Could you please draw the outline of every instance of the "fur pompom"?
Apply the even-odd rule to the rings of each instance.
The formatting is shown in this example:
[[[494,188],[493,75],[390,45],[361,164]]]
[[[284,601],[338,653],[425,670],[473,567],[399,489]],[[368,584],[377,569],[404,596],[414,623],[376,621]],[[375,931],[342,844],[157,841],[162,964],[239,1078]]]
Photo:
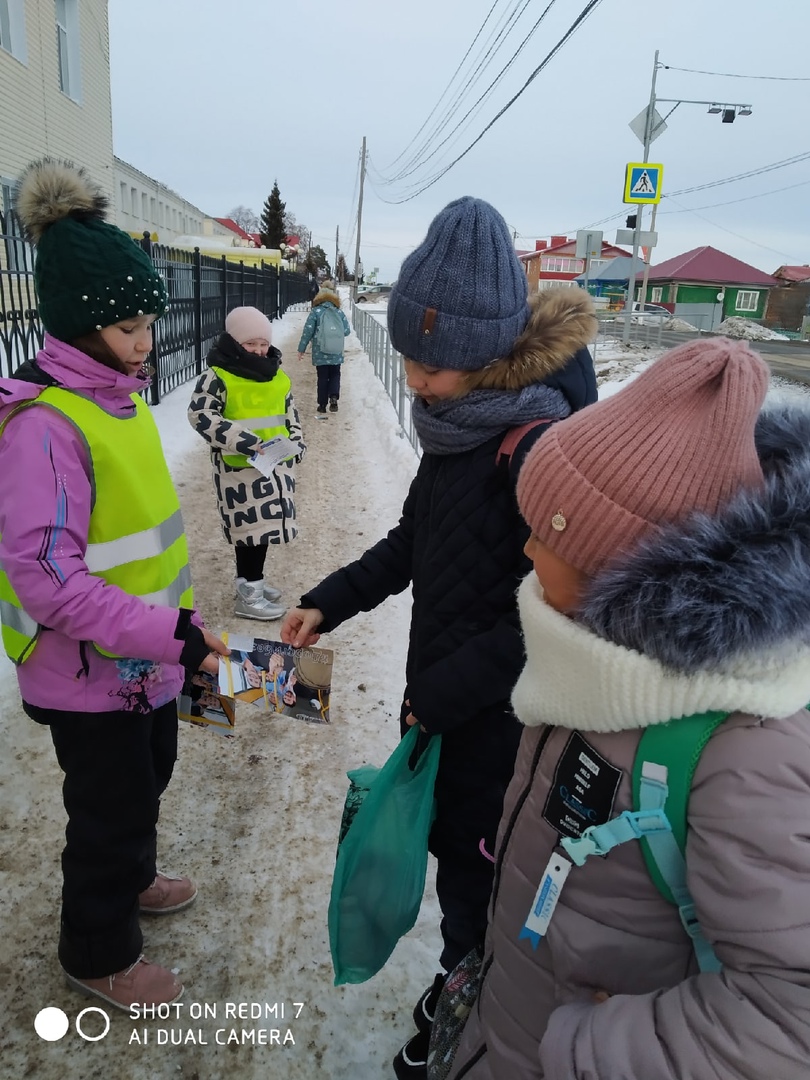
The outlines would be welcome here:
[[[27,238],[36,244],[50,225],[63,218],[73,216],[81,220],[104,219],[108,201],[102,191],[82,168],[67,162],[46,157],[30,164],[20,178],[16,193],[15,208]]]

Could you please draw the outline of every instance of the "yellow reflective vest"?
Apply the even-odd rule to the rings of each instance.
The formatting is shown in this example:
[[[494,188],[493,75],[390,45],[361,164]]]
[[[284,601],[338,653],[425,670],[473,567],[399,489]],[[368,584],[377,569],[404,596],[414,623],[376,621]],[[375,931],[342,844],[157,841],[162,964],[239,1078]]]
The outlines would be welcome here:
[[[277,435],[288,435],[286,404],[291,385],[289,377],[280,369],[271,381],[259,382],[237,376],[219,367],[211,367],[225,386],[227,394],[223,417],[228,420],[236,421],[265,441]],[[232,467],[241,468],[250,465],[246,455],[222,453],[223,461]]]
[[[164,457],[157,428],[150,411],[139,395],[131,395],[137,410],[131,418],[114,417],[89,400],[59,387],[48,387],[35,400],[25,403],[7,417],[35,405],[45,405],[66,417],[77,429],[88,448],[91,466],[92,503],[85,560],[89,573],[152,605],[192,608],[193,600],[187,548],[179,503]],[[22,663],[31,655],[42,628],[25,612],[4,571],[0,568],[0,615],[4,648],[14,663]],[[105,656],[113,655],[96,644],[97,650]]]

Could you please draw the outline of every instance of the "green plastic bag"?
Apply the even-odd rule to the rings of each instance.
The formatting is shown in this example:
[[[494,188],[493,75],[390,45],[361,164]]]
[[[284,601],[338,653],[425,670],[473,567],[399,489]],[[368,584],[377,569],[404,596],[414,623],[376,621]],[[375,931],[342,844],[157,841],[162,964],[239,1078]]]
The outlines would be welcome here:
[[[439,760],[441,736],[426,737],[415,724],[400,742],[384,766],[373,772],[369,765],[349,773],[350,786],[344,817],[350,816],[349,824],[339,844],[328,915],[329,937],[336,985],[365,982],[382,968],[401,937],[413,927],[420,908],[426,876],[428,836],[434,816],[434,786]]]

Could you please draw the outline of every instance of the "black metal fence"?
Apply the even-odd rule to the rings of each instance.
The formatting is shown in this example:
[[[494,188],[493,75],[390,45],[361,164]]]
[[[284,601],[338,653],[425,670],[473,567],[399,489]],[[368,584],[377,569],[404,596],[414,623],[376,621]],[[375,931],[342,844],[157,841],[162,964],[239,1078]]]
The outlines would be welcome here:
[[[151,243],[147,232],[140,244],[151,256],[168,289],[170,308],[155,326],[152,360],[155,370],[149,394],[150,403],[157,404],[164,395],[201,372],[206,352],[223,328],[226,314],[235,306],[256,306],[273,321],[294,305],[308,302],[308,283],[306,275],[284,270],[263,262],[256,266],[201,254],[197,248],[191,252]],[[0,214],[0,375],[8,378],[25,360],[33,358],[42,344],[44,332],[39,318],[33,278],[33,249],[23,240],[14,213]]]

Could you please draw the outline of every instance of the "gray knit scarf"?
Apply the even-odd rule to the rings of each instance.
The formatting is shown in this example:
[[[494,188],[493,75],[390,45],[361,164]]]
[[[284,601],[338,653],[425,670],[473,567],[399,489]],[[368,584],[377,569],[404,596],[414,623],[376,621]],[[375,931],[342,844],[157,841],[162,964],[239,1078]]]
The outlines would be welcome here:
[[[517,391],[490,389],[474,390],[462,398],[438,401],[429,405],[422,398],[414,397],[411,405],[413,422],[424,452],[439,454],[456,454],[472,449],[505,431],[537,419],[560,419],[568,416],[572,410],[562,391],[537,383]]]

